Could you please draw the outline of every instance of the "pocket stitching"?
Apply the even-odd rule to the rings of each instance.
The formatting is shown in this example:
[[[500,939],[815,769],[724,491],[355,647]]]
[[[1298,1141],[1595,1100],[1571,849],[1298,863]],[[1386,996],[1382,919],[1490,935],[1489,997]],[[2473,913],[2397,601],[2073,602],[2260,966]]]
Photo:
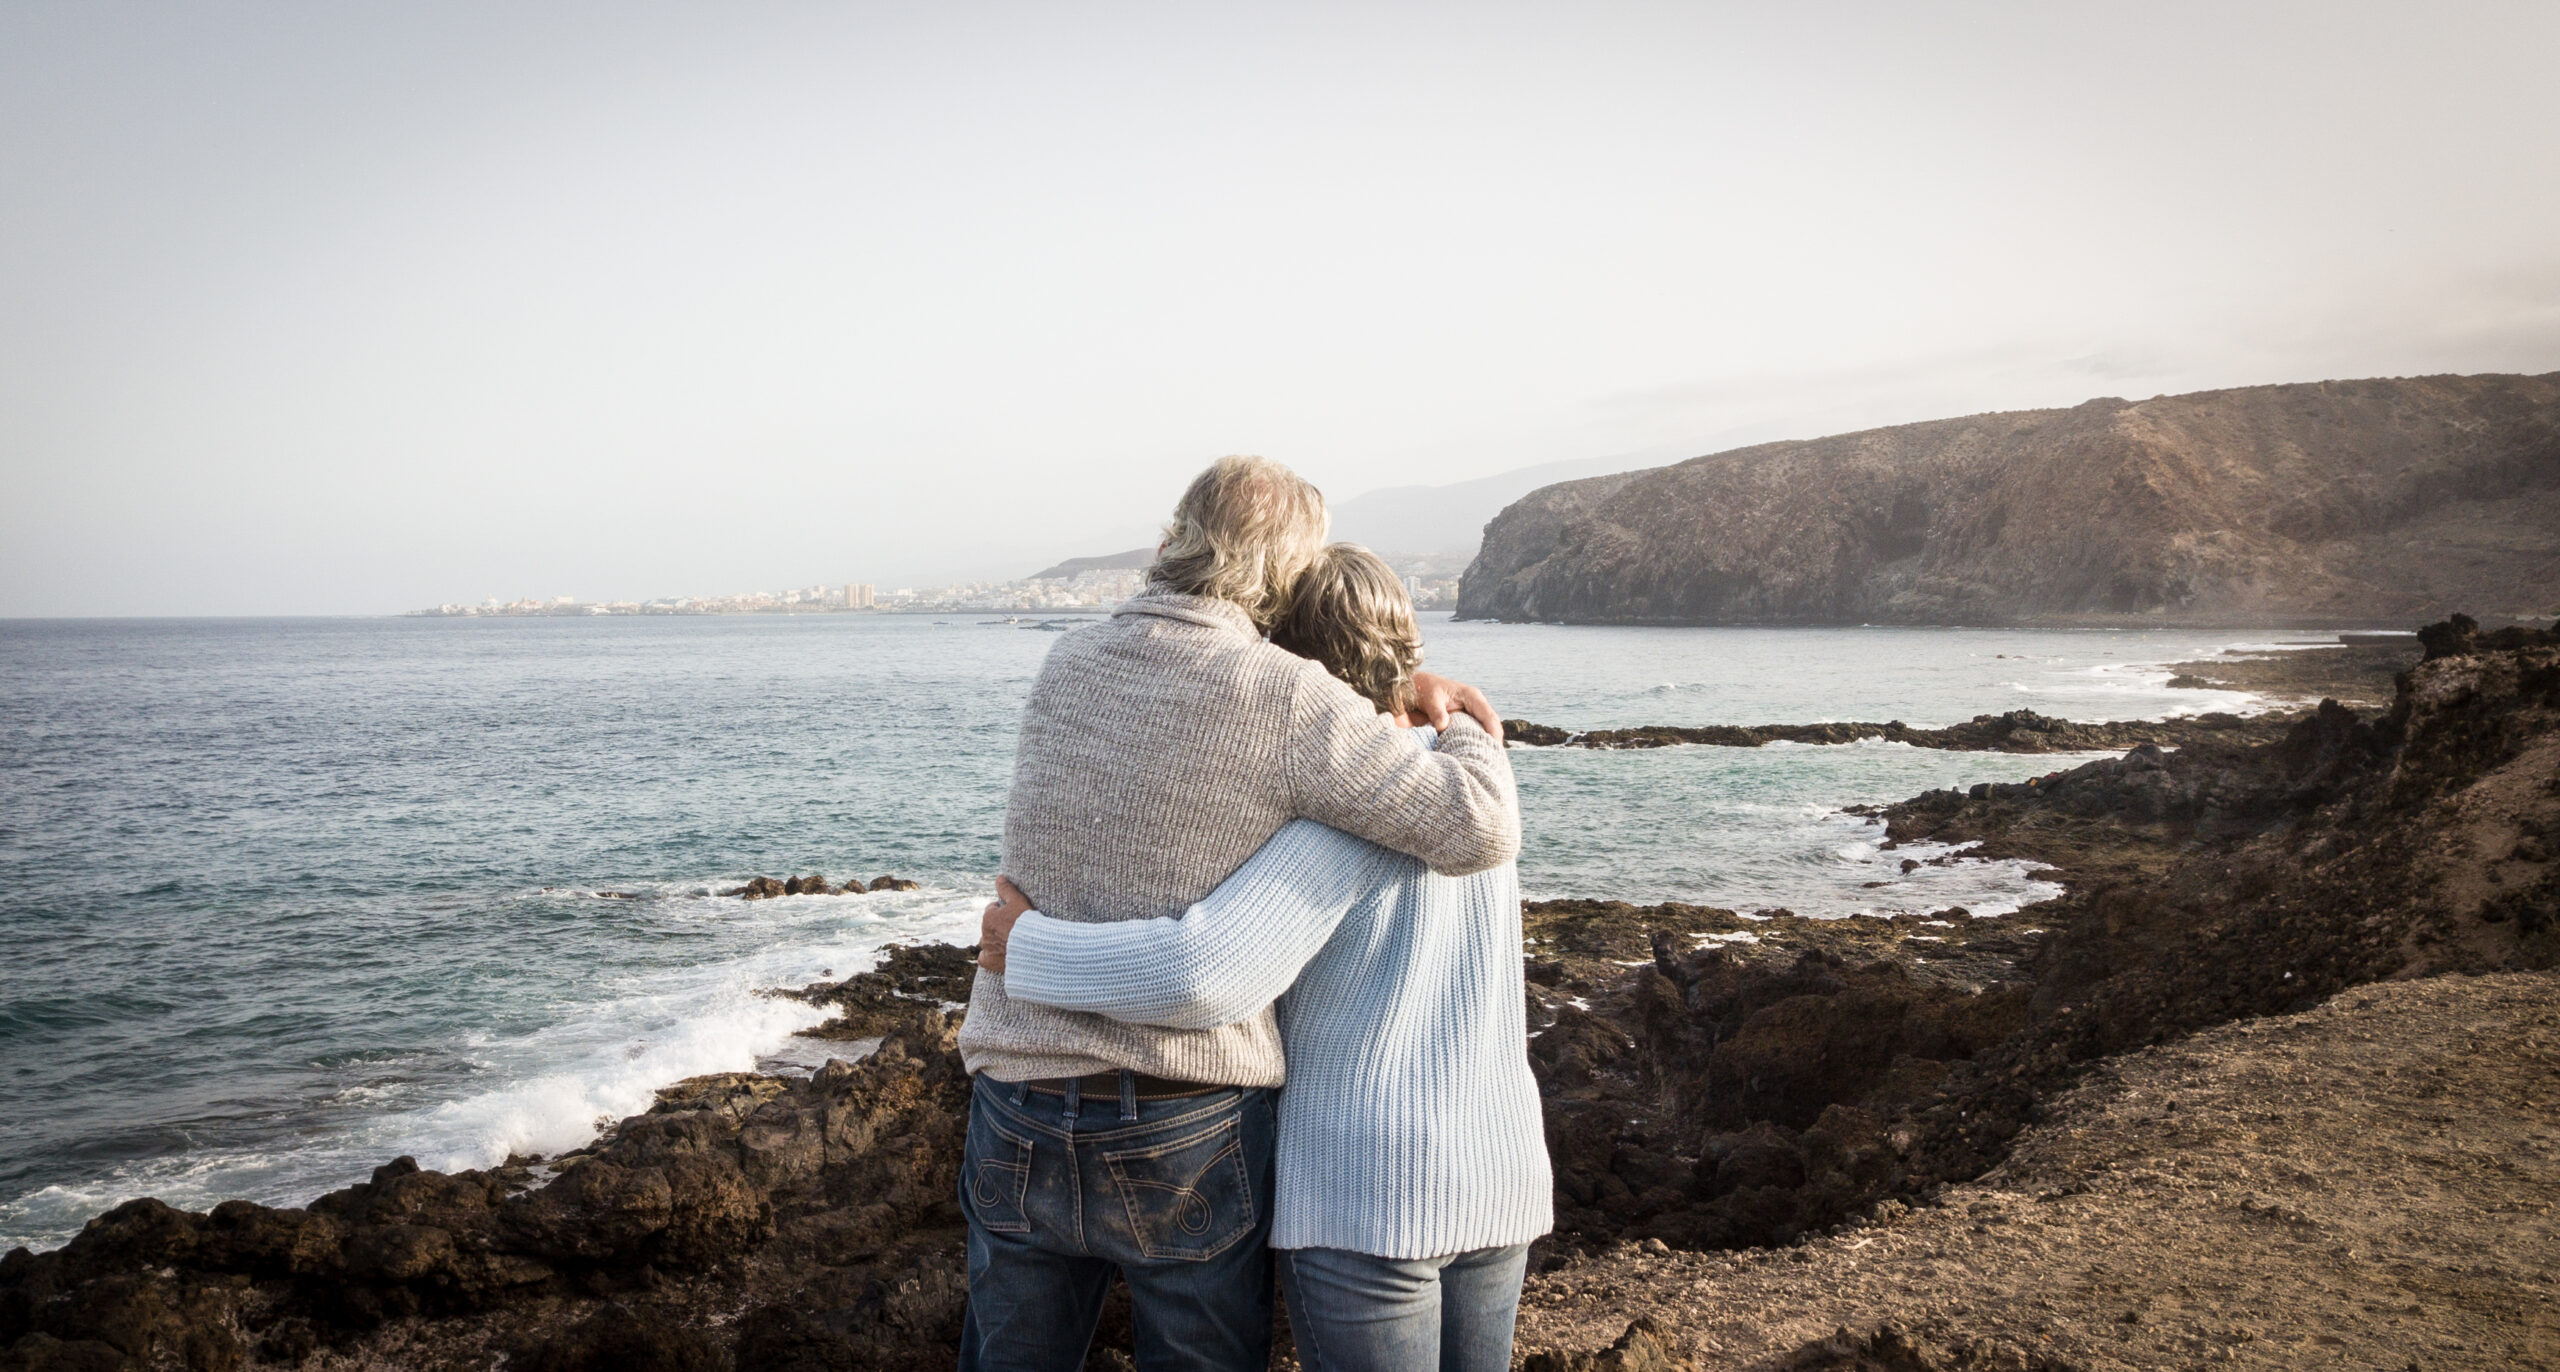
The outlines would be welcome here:
[[[1252,1230],[1257,1220],[1257,1207],[1244,1157],[1241,1121],[1230,1118],[1181,1140],[1149,1148],[1115,1151],[1102,1155],[1123,1201],[1124,1211],[1142,1254],[1151,1259],[1204,1261],[1219,1255]],[[1169,1191],[1199,1202],[1212,1219],[1200,1232],[1207,1233],[1214,1225],[1214,1207],[1202,1196],[1196,1183],[1211,1176],[1223,1163],[1232,1167],[1242,1212],[1233,1230],[1204,1250],[1176,1249],[1154,1242],[1141,1219],[1135,1193],[1141,1190]],[[1234,1137],[1192,1176],[1194,1185],[1179,1187],[1132,1178],[1123,1170],[1122,1162],[1160,1157],[1179,1148],[1196,1145],[1223,1131]]]
[[[1027,1211],[1027,1192],[1032,1141],[1005,1129],[991,1117],[984,1121],[991,1134],[1014,1146],[1016,1160],[1010,1163],[993,1161],[983,1156],[972,1160],[969,1195],[981,1226],[991,1233],[1024,1234],[1033,1230]],[[991,1170],[1013,1173],[1011,1201],[1014,1219],[994,1218],[985,1213],[1006,1198],[1000,1193],[994,1203],[981,1197],[986,1174]]]

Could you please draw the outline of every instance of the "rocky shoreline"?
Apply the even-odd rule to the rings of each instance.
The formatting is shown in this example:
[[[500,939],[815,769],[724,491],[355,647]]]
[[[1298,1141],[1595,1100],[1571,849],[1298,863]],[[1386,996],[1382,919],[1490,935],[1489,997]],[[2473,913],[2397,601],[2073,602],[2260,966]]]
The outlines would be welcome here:
[[[2289,708],[2246,716],[2221,711],[2150,721],[2074,722],[2022,709],[1977,716],[1962,724],[1930,728],[1887,722],[1844,721],[1785,725],[1641,726],[1580,731],[1519,719],[1504,721],[1506,738],[1517,746],[1634,749],[1687,745],[1758,747],[1775,742],[1836,745],[1874,739],[1932,749],[2032,754],[2125,749],[2147,744],[2163,748],[2276,740],[2323,698],[2360,708],[2385,708],[2392,699],[2396,676],[2421,659],[2422,647],[2415,638],[2352,634],[2334,642],[2288,645],[2268,651],[2230,650],[2215,658],[2168,664],[2173,689],[2247,690],[2291,703]]]
[[[1962,724],[1932,728],[1912,727],[1899,720],[1883,722],[1843,721],[1793,725],[1642,726],[1577,732],[1524,720],[1504,720],[1506,740],[1526,746],[1598,749],[1643,749],[1687,745],[1758,747],[1777,742],[1836,746],[1871,739],[1933,749],[2033,754],[2124,749],[2140,745],[2179,748],[2198,742],[2264,741],[2280,736],[2298,715],[2290,713],[2248,716],[2219,712],[2160,720],[2084,723],[2049,717],[2021,708],[1996,715],[1978,715]]]
[[[1934,792],[1882,811],[1891,843],[1959,841],[2048,864],[2068,894],[2014,916],[1815,920],[1686,906],[1555,900],[1526,908],[1533,1064],[1546,1100],[1560,1214],[1524,1297],[1521,1354],[1529,1367],[2068,1368],[2225,1361],[2274,1367],[2353,1353],[2386,1366],[2489,1366],[2560,1359],[2551,1274],[2560,1269],[2560,1146],[2548,1123],[2560,1082],[2552,968],[2560,946],[2560,637],[2440,624],[2379,713],[2333,703],[2286,721],[2280,737],[2204,737],[2078,766],[2034,786]],[[139,1200],[101,1216],[63,1250],[0,1258],[0,1368],[485,1367],[576,1369],[948,1367],[963,1290],[956,1170],[966,1093],[945,1005],[966,999],[967,949],[900,949],[875,971],[789,993],[837,1011],[832,1036],[882,1040],[875,1053],[798,1080],[740,1074],[683,1083],[576,1155],[444,1176],[394,1161],[368,1182],[294,1210],[232,1202],[198,1215]],[[1089,1366],[1126,1367],[1126,1312],[1113,1312]]]
[[[1736,939],[1728,916],[1676,907],[1531,910],[1538,926],[1610,931],[1584,945],[1595,973],[1649,941],[1652,966],[1567,986],[1590,1008],[1556,1016],[1531,1053],[1545,1068],[1559,1173],[1560,1243],[1524,1314],[1523,1341],[1597,1354],[1642,1314],[1674,1365],[1904,1368],[2150,1366],[2216,1360],[2283,1368],[2336,1353],[2336,1330],[2354,1327],[2367,1365],[2499,1366],[2550,1360],[2560,1341],[2548,1287],[2560,1265],[2560,1166],[2545,1110],[2560,1093],[2559,985],[2560,944],[2560,639],[2524,630],[2481,637],[2459,620],[2439,627],[2381,715],[2326,704],[2272,743],[2207,745],[2092,762],[2037,786],[1935,792],[1885,810],[1891,841],[1979,842],[1978,853],[2050,862],[2068,894],[2003,920],[1766,922]],[[2201,1298],[2185,1276],[2228,1255],[2198,1239],[2107,1270],[2027,1270],[2001,1218],[2023,1201],[2046,1231],[2072,1208],[2044,1209],[2104,1185],[2119,1194],[2107,1218],[2035,1237],[2047,1249],[2105,1250],[2175,1230],[2181,1188],[2124,1186],[2132,1172],[2228,1177],[2215,1203],[2308,1243],[2328,1234],[2313,1205],[2269,1198],[2303,1189],[2283,1138],[2362,1157],[2331,1184],[2374,1194],[2362,1226],[2392,1233],[2393,1259],[2343,1241],[2369,1286],[2311,1291],[2282,1265]],[[2250,1023],[2299,1015],[2389,1052],[2329,1046],[2326,1057],[2388,1056],[2405,1082],[2302,1073],[2224,1104],[2242,1123],[2163,1154],[2157,1138],[2176,1093],[2129,1101],[2121,1085],[2198,1032],[2237,1026],[2187,1060],[2206,1073],[2262,1074]],[[2419,1189],[2368,1142],[2456,1121],[2479,1133],[2500,1164],[2460,1169],[2459,1184],[2397,1214],[2388,1198]],[[2128,1347],[2127,1307],[2194,1310],[2175,1347]],[[2429,978],[2517,972],[2496,1024],[2463,1018],[2464,984]],[[2099,1149],[2069,1102],[2146,1122]],[[2018,1159],[2073,1153],[2057,1182],[2017,1194]],[[1734,1246],[1757,1243],[1749,1260],[1668,1261],[1676,1250]],[[2437,1104],[2415,1129],[2390,1103],[2411,1091]],[[2006,1273],[2014,1303],[1981,1303],[1987,1273]],[[2440,1019],[2426,1043],[2404,1041],[2408,1016]],[[1927,1262],[1872,1267],[1914,1248]]]
[[[821,873],[779,879],[767,876],[757,876],[743,885],[718,892],[722,897],[755,900],[804,895],[845,895],[889,891],[911,891],[920,889],[920,882],[891,875],[880,876],[866,884],[857,877],[849,879],[842,887],[832,886]]]

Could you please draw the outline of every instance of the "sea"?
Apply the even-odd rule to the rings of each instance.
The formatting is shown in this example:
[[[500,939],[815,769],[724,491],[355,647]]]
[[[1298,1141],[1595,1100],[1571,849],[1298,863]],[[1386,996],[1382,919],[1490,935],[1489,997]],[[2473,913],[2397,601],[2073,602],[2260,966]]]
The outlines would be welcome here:
[[[893,941],[969,941],[998,864],[1002,812],[1020,705],[1047,650],[1092,620],[1031,622],[987,615],[0,621],[0,1248],[59,1246],[100,1210],[145,1194],[190,1209],[234,1197],[297,1205],[404,1154],[443,1170],[571,1149],[684,1076],[731,1070],[807,1071],[846,1047],[798,1037],[821,1013],[760,992],[862,971]],[[1971,860],[1904,873],[1871,823],[1841,807],[2072,766],[2085,758],[1942,752],[1872,741],[1836,746],[1514,751],[1525,819],[1524,892],[1846,915],[1966,907],[1976,915],[2011,913],[2054,893],[2024,863]],[[2169,689],[2164,664],[2281,638],[2223,632],[1611,628],[1463,623],[1425,615],[1428,666],[1483,686],[1504,714],[1567,727],[1897,719],[1930,726],[2020,707],[2085,721],[2265,707],[2244,693]],[[836,883],[896,874],[920,890],[745,902],[716,894],[753,876],[817,872]]]

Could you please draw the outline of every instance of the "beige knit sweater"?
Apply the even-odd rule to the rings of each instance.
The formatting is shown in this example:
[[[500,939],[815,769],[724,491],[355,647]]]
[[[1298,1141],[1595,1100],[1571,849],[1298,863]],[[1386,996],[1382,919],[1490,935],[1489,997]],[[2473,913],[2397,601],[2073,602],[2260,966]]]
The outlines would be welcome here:
[[[1305,817],[1415,857],[1451,876],[1492,868],[1516,857],[1521,829],[1512,774],[1501,746],[1470,721],[1454,720],[1433,751],[1313,662],[1262,642],[1241,608],[1215,599],[1152,593],[1126,603],[1107,624],[1065,635],[1052,649],[1026,704],[1006,822],[1003,869],[1046,916],[1093,923],[1177,915],[1209,893],[1291,819]],[[1128,1068],[1184,1081],[1252,1086],[1279,1086],[1285,1066],[1272,1013],[1204,1031],[1160,1028],[1007,1000],[999,976],[978,976],[959,1044],[969,1069],[1007,1082]]]

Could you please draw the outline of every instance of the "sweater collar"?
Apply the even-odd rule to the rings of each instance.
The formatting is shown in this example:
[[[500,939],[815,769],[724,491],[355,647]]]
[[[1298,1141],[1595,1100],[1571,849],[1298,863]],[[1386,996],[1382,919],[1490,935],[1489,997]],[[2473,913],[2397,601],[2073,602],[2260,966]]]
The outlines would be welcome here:
[[[1165,592],[1150,591],[1121,603],[1114,616],[1149,615],[1231,632],[1257,639],[1262,636],[1248,614],[1233,602],[1215,598]]]

